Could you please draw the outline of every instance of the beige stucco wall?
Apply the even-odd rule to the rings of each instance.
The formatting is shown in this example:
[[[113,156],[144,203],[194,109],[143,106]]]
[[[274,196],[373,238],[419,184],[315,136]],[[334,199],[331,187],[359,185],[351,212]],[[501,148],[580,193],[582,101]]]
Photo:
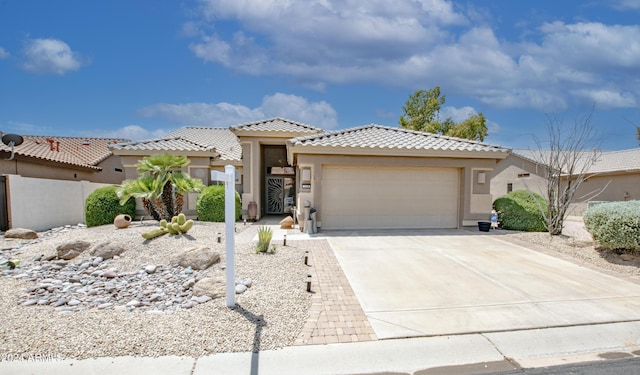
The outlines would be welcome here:
[[[588,208],[588,203],[584,200],[591,198],[590,201],[617,201],[640,200],[640,172],[633,173],[598,175],[592,176],[583,181],[577,190],[569,214],[579,216]],[[597,192],[601,192],[597,196],[593,197]]]
[[[297,169],[310,168],[312,176],[312,185],[310,191],[301,191],[300,180],[300,173],[298,173],[297,190],[297,207],[303,207],[304,200],[310,200],[313,207],[318,207],[317,219],[320,227],[322,219],[322,165],[367,166],[406,167],[418,167],[422,166],[456,168],[460,171],[459,184],[459,213],[458,217],[459,226],[470,225],[476,225],[477,220],[487,220],[491,210],[489,189],[484,186],[491,182],[491,172],[496,164],[495,159],[430,158],[398,157],[345,156],[340,155],[319,155],[297,154]],[[484,171],[486,175],[486,184],[478,184],[475,177],[478,171]],[[474,192],[475,200],[472,206],[472,191]],[[415,191],[417,197],[425,192]]]
[[[86,181],[66,181],[58,179],[47,179],[23,177],[18,175],[7,175],[7,194],[9,221],[9,228],[26,228],[38,231],[47,230],[55,227],[85,223],[84,203],[88,195],[96,189],[110,184],[95,183]]]
[[[507,184],[512,183],[512,191],[521,190],[529,190],[544,196],[546,195],[546,188],[545,169],[537,164],[513,155],[509,155],[508,157],[498,162],[494,171],[490,186],[490,190],[493,200],[507,194]],[[529,173],[529,177],[518,177],[519,174],[524,174]]]
[[[118,184],[124,179],[124,173],[115,170],[122,169],[122,164],[119,156],[113,155],[97,165],[103,169],[98,171],[80,168],[76,168],[59,164],[34,162],[30,159],[24,159],[18,156],[11,160],[5,160],[0,158],[0,174],[11,174],[18,175],[26,177],[78,181],[89,181],[101,183]]]

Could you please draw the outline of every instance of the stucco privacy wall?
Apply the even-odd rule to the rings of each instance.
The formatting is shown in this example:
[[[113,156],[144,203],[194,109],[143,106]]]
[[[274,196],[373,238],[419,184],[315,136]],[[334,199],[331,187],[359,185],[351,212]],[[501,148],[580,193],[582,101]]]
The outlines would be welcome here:
[[[379,157],[356,156],[297,154],[297,169],[307,168],[311,170],[312,181],[310,190],[300,190],[300,173],[298,173],[298,184],[297,207],[303,207],[304,200],[311,201],[312,206],[318,208],[317,219],[320,227],[322,223],[322,171],[324,165],[382,167],[430,167],[453,168],[459,169],[459,179],[458,226],[475,225],[478,220],[487,220],[491,210],[491,196],[483,186],[490,183],[491,173],[496,164],[495,159],[432,158],[396,157]],[[480,170],[486,173],[486,184],[480,184],[473,178]],[[413,191],[417,199],[422,199],[429,192],[419,191]],[[472,206],[472,199],[476,200]]]
[[[71,224],[85,223],[84,203],[88,195],[98,188],[110,185],[85,181],[67,181],[24,177],[17,175],[7,175],[7,197],[10,228],[25,228],[40,231]]]
[[[603,191],[591,199],[591,201],[604,201],[606,202],[617,201],[640,200],[640,173],[635,172],[626,174],[605,174],[588,177],[580,186],[576,191],[574,202],[571,205],[569,215],[582,216],[587,209],[589,204],[588,202],[580,202],[583,200],[593,196],[594,192]]]

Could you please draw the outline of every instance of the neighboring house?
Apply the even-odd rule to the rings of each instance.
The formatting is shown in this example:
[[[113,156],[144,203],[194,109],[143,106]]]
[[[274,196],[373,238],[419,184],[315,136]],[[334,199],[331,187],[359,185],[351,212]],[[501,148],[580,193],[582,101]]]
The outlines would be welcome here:
[[[108,146],[114,143],[130,142],[126,139],[44,136],[28,136],[23,136],[23,144],[14,147],[14,155],[12,159],[8,160],[11,156],[11,148],[0,142],[0,174],[13,174],[25,177],[96,182],[118,184],[122,182],[124,175],[119,157],[113,155]]]
[[[488,220],[491,208],[490,180],[497,163],[506,157],[510,150],[473,141],[377,125],[370,125],[339,131],[325,132],[315,127],[280,118],[276,118],[224,128],[184,127],[161,139],[110,145],[112,152],[121,157],[127,179],[136,178],[135,164],[144,156],[163,152],[187,156],[191,162],[184,171],[210,185],[210,170],[223,170],[228,163],[237,167],[236,188],[242,195],[243,216],[247,216],[249,202],[256,202],[257,216],[286,214],[296,207],[299,214],[306,200],[317,210],[318,226],[327,229],[455,228],[467,225],[476,225],[478,220]],[[195,215],[195,195],[188,196],[187,214]]]
[[[588,207],[589,201],[617,201],[640,200],[640,148],[628,150],[618,151],[607,151],[599,153],[597,160],[588,168],[585,179],[575,194],[569,214],[574,215],[582,215]],[[546,169],[544,165],[535,162],[533,154],[530,150],[514,150],[509,156],[498,163],[493,177],[491,181],[491,190],[494,200],[512,190],[530,190],[546,196]]]

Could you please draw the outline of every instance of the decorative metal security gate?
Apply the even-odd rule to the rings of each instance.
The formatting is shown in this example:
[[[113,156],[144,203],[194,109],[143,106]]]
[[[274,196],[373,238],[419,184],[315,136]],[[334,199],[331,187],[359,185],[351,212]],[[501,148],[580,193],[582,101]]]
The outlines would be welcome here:
[[[266,214],[282,214],[284,211],[284,195],[285,191],[284,178],[282,177],[267,177],[266,184],[266,198],[267,202],[266,209]]]

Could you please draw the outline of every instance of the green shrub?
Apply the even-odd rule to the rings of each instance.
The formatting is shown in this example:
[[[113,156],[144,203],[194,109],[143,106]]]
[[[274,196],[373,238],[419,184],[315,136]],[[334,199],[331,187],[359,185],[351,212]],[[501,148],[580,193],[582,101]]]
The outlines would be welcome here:
[[[258,230],[258,242],[256,248],[256,253],[260,253],[275,252],[275,248],[269,249],[270,243],[272,239],[273,233],[271,228],[265,226],[261,226]]]
[[[640,201],[628,201],[626,202],[616,202],[602,203],[594,206],[588,209],[583,216],[586,229],[601,246],[614,250],[620,249],[635,250],[640,250]]]
[[[136,203],[134,198],[128,199],[124,205],[120,205],[116,192],[117,186],[106,186],[95,190],[88,196],[85,202],[85,221],[87,226],[90,227],[108,224],[112,224],[116,216],[120,214],[126,214],[134,218],[136,213]]]
[[[199,220],[211,222],[225,222],[225,185],[212,185],[203,189],[199,194],[196,203],[196,211]],[[241,216],[241,211],[242,207],[239,193],[235,191],[235,220],[238,221]]]
[[[493,205],[499,216],[499,220],[501,227],[505,229],[535,232],[542,232],[547,231],[543,214],[540,209],[547,210],[547,204],[545,200],[541,195],[524,190],[518,190],[509,193],[495,200]]]

